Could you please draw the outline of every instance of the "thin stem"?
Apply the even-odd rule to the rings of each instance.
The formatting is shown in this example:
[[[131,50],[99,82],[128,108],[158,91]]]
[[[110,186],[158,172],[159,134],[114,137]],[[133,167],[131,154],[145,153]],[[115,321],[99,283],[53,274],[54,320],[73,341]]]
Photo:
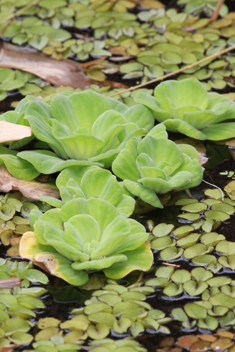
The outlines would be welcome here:
[[[129,88],[117,93],[110,95],[110,97],[113,97],[131,91],[133,91],[139,88],[145,87],[145,86],[156,82],[161,81],[167,78],[175,75],[186,70],[194,67],[209,60],[213,60],[213,59],[222,55],[226,53],[235,49],[235,45],[232,46],[221,51],[205,58],[198,61],[192,64],[191,64],[179,69],[179,70],[169,73],[165,75],[152,80],[135,86]]]
[[[222,197],[221,196],[222,203],[224,200],[224,194],[222,190],[220,190],[222,189],[217,186],[204,180],[201,180],[204,182],[212,186],[213,187],[217,188],[221,193]]]

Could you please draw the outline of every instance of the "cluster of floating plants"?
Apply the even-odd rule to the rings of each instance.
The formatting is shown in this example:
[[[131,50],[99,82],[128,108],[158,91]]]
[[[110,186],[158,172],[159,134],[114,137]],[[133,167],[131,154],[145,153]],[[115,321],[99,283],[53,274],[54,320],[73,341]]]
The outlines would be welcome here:
[[[8,193],[5,195],[0,195],[0,237],[3,245],[7,246],[12,245],[7,251],[8,256],[15,256],[19,255],[19,243],[22,235],[26,232],[31,230],[28,217],[32,209],[40,209],[43,213],[51,207],[46,204],[39,202],[31,202],[26,198],[19,192],[12,193]]]
[[[130,334],[133,338],[144,333],[160,332],[166,334],[171,331],[164,325],[172,321],[186,329],[194,329],[197,324],[199,328],[213,330],[220,326],[232,326],[234,318],[233,280],[219,273],[223,269],[226,273],[235,267],[235,247],[225,236],[216,232],[224,221],[228,221],[235,210],[234,189],[232,183],[226,187],[227,197],[219,190],[206,190],[204,200],[180,197],[174,205],[183,207],[177,219],[185,225],[177,227],[163,223],[157,225],[150,235],[141,223],[131,218],[133,212],[138,210],[138,200],[143,202],[147,209],[162,208],[171,193],[194,187],[200,184],[203,174],[197,150],[189,144],[177,144],[168,138],[167,129],[200,139],[209,138],[204,129],[199,123],[207,114],[211,129],[218,127],[224,132],[222,139],[235,137],[233,122],[222,123],[232,117],[234,105],[231,100],[216,93],[208,93],[201,83],[192,78],[178,82],[170,81],[161,84],[154,90],[154,97],[144,91],[122,96],[124,103],[94,91],[66,92],[53,95],[46,101],[29,95],[19,103],[16,109],[2,115],[2,119],[10,122],[29,125],[34,135],[29,139],[10,142],[0,146],[0,160],[13,176],[27,180],[34,180],[38,175],[59,173],[55,181],[60,193],[60,199],[43,196],[40,203],[29,202],[19,193],[8,194],[2,197],[3,228],[1,239],[4,244],[19,244],[19,234],[23,234],[16,254],[37,264],[48,272],[72,285],[87,287],[98,271],[103,279],[103,289],[94,292],[83,307],[74,309],[70,320],[62,322],[48,321],[49,326],[38,333],[32,343],[34,350],[43,351],[51,349],[56,352],[66,349],[79,350],[87,338],[94,340],[94,345],[90,346],[95,351],[107,344],[107,349],[120,349],[118,343],[134,344],[132,350],[141,351],[142,347],[131,340],[121,340],[115,342],[105,339],[110,335]],[[153,253],[156,259],[156,266],[163,261],[167,263],[156,270],[155,277],[135,284],[123,286],[116,282],[137,271],[148,271],[153,263]],[[180,302],[186,297],[200,300],[171,310],[153,309],[145,297],[156,293],[165,301]],[[199,267],[188,270],[173,266],[187,261]],[[198,90],[198,98],[191,99],[193,89]],[[22,307],[14,313],[22,314]],[[19,213],[28,219],[18,218]],[[229,302],[222,306],[225,297]],[[31,263],[29,270],[34,270]],[[159,123],[154,126],[156,119]],[[39,145],[41,149],[34,149]]]
[[[234,45],[234,13],[226,14],[226,6],[222,5],[221,12],[223,19],[211,23],[208,18],[200,18],[189,13],[198,13],[204,10],[209,12],[213,11],[216,1],[200,2],[190,2],[186,6],[187,11],[183,13],[172,8],[165,11],[163,3],[153,1],[122,1],[108,3],[107,1],[86,1],[76,2],[67,0],[55,1],[49,6],[46,1],[41,0],[24,10],[24,6],[31,4],[30,0],[15,2],[4,0],[1,4],[2,23],[0,27],[3,32],[1,37],[18,45],[28,45],[57,59],[70,58],[82,61],[94,58],[110,58],[89,68],[85,71],[90,77],[100,81],[104,80],[106,74],[120,73],[125,80],[136,79],[144,82],[161,76],[165,73],[175,71],[179,68],[216,53],[230,45]],[[235,86],[232,78],[234,67],[233,56],[226,55],[221,60],[203,63],[187,70],[178,79],[185,78],[192,75],[202,81],[208,91],[212,88],[223,89],[226,85]],[[4,17],[16,11],[23,11],[5,28]],[[36,91],[37,87],[27,86],[25,91]],[[133,9],[137,10],[138,14],[127,12]],[[75,33],[81,30],[83,34]],[[119,61],[117,65],[114,61]]]
[[[33,75],[16,70],[0,69],[0,100],[17,90],[23,95],[32,94],[21,101],[16,109],[0,116],[0,120],[31,127],[34,136],[0,145],[0,161],[14,177],[31,181],[41,174],[57,174],[56,185],[60,193],[60,199],[45,196],[41,198],[42,203],[29,201],[18,192],[0,196],[0,237],[4,246],[13,245],[7,252],[8,256],[21,256],[33,262],[0,260],[0,279],[6,281],[17,277],[22,287],[0,289],[0,348],[13,349],[25,344],[28,351],[50,352],[88,350],[95,352],[147,352],[134,338],[146,334],[169,334],[171,325],[179,327],[184,331],[215,330],[219,327],[229,328],[235,324],[235,295],[234,280],[225,275],[235,270],[235,244],[218,232],[221,225],[226,224],[235,211],[235,180],[225,187],[226,197],[221,190],[206,190],[203,200],[187,198],[181,193],[175,205],[182,208],[177,218],[180,226],[163,223],[156,225],[149,234],[133,213],[164,207],[172,194],[200,185],[203,175],[196,149],[188,144],[174,143],[174,133],[181,133],[193,139],[219,141],[235,137],[234,105],[230,99],[216,93],[207,93],[211,88],[222,89],[234,86],[235,58],[231,55],[225,55],[219,59],[206,61],[186,70],[177,79],[160,84],[154,91],[148,90],[124,93],[111,99],[114,92],[108,87],[93,86],[84,91],[63,87],[56,88],[48,85]],[[0,27],[2,39],[18,45],[28,45],[56,59],[70,58],[80,61],[101,58],[84,70],[90,78],[103,82],[108,74],[117,74],[128,83],[130,79],[146,82],[210,56],[235,43],[233,13],[227,15],[226,5],[222,6],[220,13],[223,19],[213,22],[206,18],[199,18],[201,11],[211,16],[217,1],[178,0],[179,5],[185,4],[185,14],[174,9],[165,10],[161,2],[149,0],[130,1],[86,0],[38,0],[30,7],[31,0],[2,0],[0,6]],[[95,278],[102,289],[96,289],[81,307],[73,309],[68,320],[51,317],[41,318],[36,322],[38,312],[46,308],[40,297],[48,291],[34,284],[47,285],[48,276],[35,269],[32,262],[54,275],[70,284],[85,290]],[[177,341],[178,348],[213,350],[234,348],[234,335],[223,330],[207,339],[200,334],[186,340],[182,338]],[[154,275],[145,277],[134,284],[132,278],[140,271],[148,271],[153,264]],[[162,347],[173,346],[172,340],[162,343]],[[6,25],[3,19],[12,14],[11,22]]]
[[[88,336],[94,339],[99,338],[104,338],[109,335],[110,331],[113,331],[118,334],[122,334],[129,331],[134,338],[146,330],[152,331],[156,331],[164,333],[170,333],[169,329],[164,325],[170,322],[172,318],[166,316],[164,312],[158,309],[154,309],[146,302],[146,295],[154,293],[154,288],[138,283],[126,287],[118,284],[114,281],[108,280],[107,285],[101,290],[93,292],[91,298],[85,302],[85,308],[75,309],[71,312],[77,314],[68,324],[73,326],[73,320],[85,320],[88,326],[87,330]]]
[[[1,313],[0,324],[0,342],[1,348],[11,350],[19,345],[28,345],[33,340],[33,336],[29,332],[35,325],[32,320],[36,318],[35,310],[39,311],[45,308],[43,301],[39,297],[44,295],[47,291],[45,288],[37,286],[28,287],[30,283],[34,283],[47,284],[48,280],[47,276],[38,270],[33,269],[31,264],[27,262],[20,262],[1,259],[0,264],[0,279],[1,287],[10,287],[8,288],[0,288],[0,309]],[[20,283],[15,282],[17,277],[21,281],[21,287],[18,287]],[[14,279],[11,282],[10,278]]]
[[[231,214],[235,213],[234,201],[229,198],[224,198],[222,202],[223,194],[218,190],[206,190],[205,195],[211,197],[201,201],[194,199],[181,199],[176,202],[176,205],[184,205],[181,209],[183,214],[178,215],[179,221],[183,220],[183,222],[187,221],[188,224],[179,227],[175,229],[173,225],[159,224],[153,229],[151,237],[151,249],[159,251],[159,255],[162,260],[173,260],[181,257],[187,259],[200,266],[205,266],[209,264],[209,270],[216,272],[222,268],[221,261],[226,261],[224,257],[219,258],[217,264],[217,257],[211,253],[215,251],[229,255],[235,254],[232,246],[229,252],[229,247],[232,242],[226,241],[225,236],[214,232],[220,227],[221,222],[229,219]]]

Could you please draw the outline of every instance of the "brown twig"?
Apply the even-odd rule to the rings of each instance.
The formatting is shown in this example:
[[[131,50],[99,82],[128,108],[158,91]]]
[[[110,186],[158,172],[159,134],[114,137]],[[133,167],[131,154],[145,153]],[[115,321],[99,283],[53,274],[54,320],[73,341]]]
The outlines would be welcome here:
[[[224,1],[225,0],[218,0],[218,2],[214,11],[212,15],[211,16],[210,20],[213,21],[217,20],[217,18],[218,18],[221,7],[223,5]]]
[[[181,68],[181,69],[178,70],[167,74],[147,82],[134,86],[117,93],[110,95],[110,97],[113,97],[131,91],[133,91],[139,88],[145,87],[145,86],[156,82],[161,81],[167,78],[175,75],[186,70],[194,67],[209,60],[213,60],[213,59],[222,55],[230,51],[235,49],[235,45],[234,45],[230,47],[212,55],[198,61],[194,63]]]
[[[104,61],[107,57],[106,55],[105,57],[104,57],[97,59],[84,63],[80,64],[80,68],[81,67],[84,69],[93,65],[99,64],[100,63]]]
[[[13,17],[0,31],[0,37],[3,33],[3,32],[7,29],[14,19]]]
[[[161,263],[167,266],[177,267],[181,267],[181,265],[174,264],[165,262]]]

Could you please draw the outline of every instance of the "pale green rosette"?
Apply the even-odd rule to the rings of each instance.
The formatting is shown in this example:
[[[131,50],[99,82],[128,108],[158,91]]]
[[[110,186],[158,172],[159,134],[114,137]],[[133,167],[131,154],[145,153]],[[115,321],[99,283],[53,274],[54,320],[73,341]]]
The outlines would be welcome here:
[[[179,81],[169,80],[158,85],[154,91],[154,97],[141,92],[137,93],[134,98],[136,102],[144,104],[152,110],[155,116],[156,120],[165,125],[167,130],[173,132],[179,132],[193,138],[201,140],[209,140],[216,141],[223,140],[235,137],[235,122],[222,122],[235,118],[235,103],[229,98],[217,93],[208,93],[202,84],[198,80],[191,78]]]
[[[103,271],[107,277],[114,279],[118,279],[122,278],[134,270],[140,270],[145,271],[150,269],[153,259],[153,255],[148,242],[147,243],[148,236],[143,225],[132,219],[129,219],[119,214],[118,210],[110,203],[104,200],[95,198],[85,199],[80,198],[69,201],[60,209],[51,209],[41,216],[36,221],[34,225],[34,232],[28,232],[23,235],[20,245],[20,255],[24,258],[30,259],[44,266],[53,274],[63,279],[73,285],[81,285],[87,282],[89,278],[89,272],[98,271]]]
[[[61,208],[65,203],[75,198],[84,198],[82,199],[96,198],[105,200],[111,203],[118,211],[122,216],[129,217],[133,213],[135,206],[135,200],[130,196],[123,194],[123,189],[114,175],[112,175],[110,171],[93,166],[89,167],[69,167],[62,171],[57,178],[56,184],[60,192],[61,200],[51,197],[41,197],[41,201],[45,202],[55,207]]]
[[[158,195],[165,194],[174,190],[178,191],[199,185],[202,179],[203,172],[198,160],[198,154],[194,148],[188,145],[177,145],[172,141],[162,138],[157,139],[150,135],[143,138],[140,143],[136,138],[131,139],[112,164],[112,169],[115,175],[122,179],[125,187],[133,196],[138,197],[147,203],[155,207],[163,208]]]

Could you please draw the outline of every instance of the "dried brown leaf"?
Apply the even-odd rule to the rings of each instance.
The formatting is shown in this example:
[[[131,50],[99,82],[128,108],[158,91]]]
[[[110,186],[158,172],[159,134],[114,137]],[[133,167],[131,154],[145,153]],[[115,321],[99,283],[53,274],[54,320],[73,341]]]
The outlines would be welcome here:
[[[61,197],[60,196],[57,187],[51,184],[44,183],[40,183],[35,181],[26,181],[20,180],[14,177],[9,173],[5,167],[6,166],[0,166],[0,190],[6,193],[11,191],[13,190],[17,190],[21,192],[24,196],[30,200],[37,201],[35,200],[40,200],[40,197],[45,196],[51,196],[57,198]]]
[[[82,66],[76,62],[68,59],[67,60],[57,61],[48,57],[42,53],[37,52],[36,50],[12,45],[8,43],[1,42],[0,45],[1,52],[0,57],[0,67],[5,67],[17,69],[32,73],[38,76],[47,82],[57,86],[69,86],[75,88],[80,88],[84,89],[92,84],[97,84],[97,82],[88,78],[82,70]],[[109,84],[105,82],[103,82],[98,85],[105,86]]]

